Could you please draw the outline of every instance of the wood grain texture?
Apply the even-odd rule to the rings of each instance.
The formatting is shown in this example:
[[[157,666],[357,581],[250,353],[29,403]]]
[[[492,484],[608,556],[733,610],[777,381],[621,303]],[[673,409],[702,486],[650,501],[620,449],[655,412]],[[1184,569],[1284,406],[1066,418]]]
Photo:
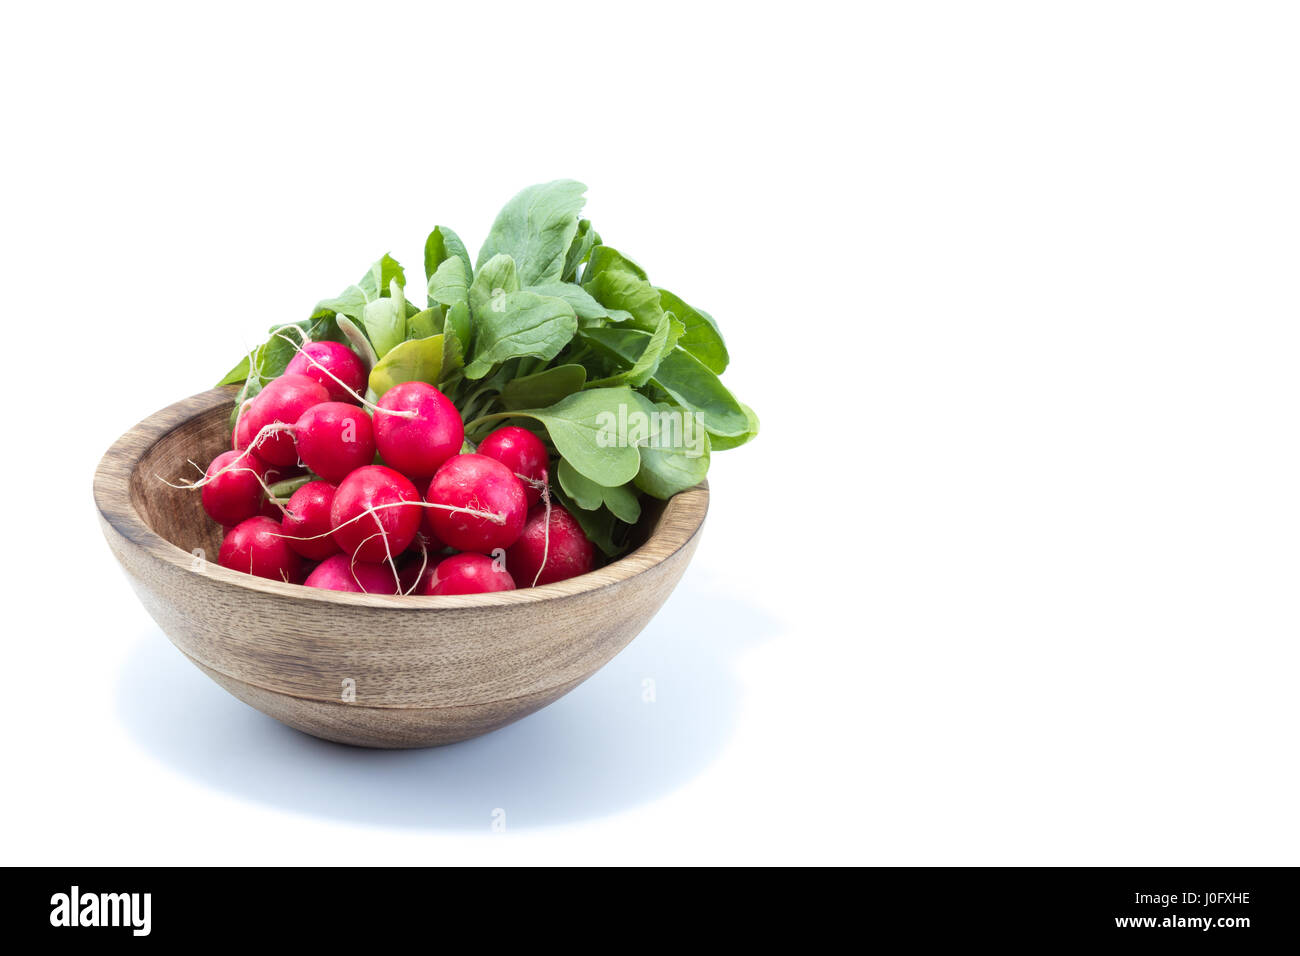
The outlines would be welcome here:
[[[160,478],[198,477],[189,459],[203,464],[228,447],[231,390],[213,389],[167,407],[123,435],[103,457],[95,475],[94,492],[104,534],[141,601],[173,643],[211,677],[241,700],[297,729],[330,740],[371,747],[420,747],[450,743],[491,731],[550,703],[596,672],[641,631],[676,586],[697,545],[709,502],[706,483],[645,509],[634,552],[587,575],[539,588],[480,595],[429,597],[344,594],[265,580],[222,568],[216,563],[221,531],[204,513],[197,493],[168,487]],[[355,682],[355,702],[343,701],[344,680]]]

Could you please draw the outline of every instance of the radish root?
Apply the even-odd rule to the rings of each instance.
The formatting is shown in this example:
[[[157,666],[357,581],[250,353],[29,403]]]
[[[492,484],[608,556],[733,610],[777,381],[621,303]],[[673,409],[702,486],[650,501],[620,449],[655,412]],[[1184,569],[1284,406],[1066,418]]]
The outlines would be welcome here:
[[[386,561],[393,573],[398,593],[401,593],[401,587],[400,576],[394,560],[386,530],[376,517],[376,523],[379,528],[378,532],[362,540],[350,560],[349,569],[355,583],[361,588],[363,593],[368,593],[356,575],[355,568],[357,561],[356,555],[365,544],[377,537],[381,537],[385,547]],[[375,505],[362,513],[359,517],[367,513],[373,514]]]
[[[536,587],[541,574],[545,568],[549,555],[549,528],[551,517],[551,498],[549,490],[549,473],[544,469],[541,484],[542,499],[545,507],[544,530],[544,548],[542,561],[535,575],[532,586]]]
[[[505,525],[506,515],[466,508],[416,501],[403,501],[371,506],[352,518],[320,534],[308,537],[298,537],[290,535],[277,535],[286,539],[300,541],[311,541],[330,536],[333,532],[368,516],[374,516],[378,525],[378,517],[375,512],[387,509],[403,507],[419,507],[432,508],[479,517],[497,524]]]
[[[204,473],[204,477],[196,481],[182,479],[180,484],[170,482],[158,475],[154,476],[172,489],[191,490],[200,489],[217,478],[228,473],[246,472],[252,474],[267,496],[285,515],[290,514],[273,492],[261,474],[255,469],[243,464],[243,460],[250,454],[258,441],[262,440],[265,436],[292,428],[284,423],[277,422],[264,427],[253,443],[227,465],[211,475]],[[200,471],[205,471],[194,462],[188,462]]]
[[[205,473],[205,477],[196,481],[189,481],[182,479],[182,484],[174,484],[156,474],[155,477],[170,487],[180,489],[196,489],[204,486],[227,472],[248,469],[240,464],[252,452],[259,442],[273,434],[286,431],[291,432],[293,426],[279,422],[274,422],[264,427],[245,450],[224,467],[210,476]],[[205,471],[194,462],[190,461],[198,470]],[[263,481],[258,480],[269,493],[269,489]]]
[[[422,535],[417,537],[420,546],[421,556],[421,564],[419,572],[415,576],[414,581],[409,589],[401,593],[404,595],[409,595],[413,593],[419,585],[420,582],[428,565],[428,548]],[[399,592],[400,590],[400,576],[399,578]]]
[[[358,394],[345,383],[312,356],[304,351],[304,347],[293,342],[281,333],[277,331],[276,335],[286,341],[295,349],[296,353],[304,355],[310,364],[328,376],[364,407],[371,409],[375,413],[382,413],[410,419],[418,418],[418,413],[413,410],[407,410],[401,411],[384,409],[369,401],[363,396]],[[303,344],[311,344],[309,340]]]

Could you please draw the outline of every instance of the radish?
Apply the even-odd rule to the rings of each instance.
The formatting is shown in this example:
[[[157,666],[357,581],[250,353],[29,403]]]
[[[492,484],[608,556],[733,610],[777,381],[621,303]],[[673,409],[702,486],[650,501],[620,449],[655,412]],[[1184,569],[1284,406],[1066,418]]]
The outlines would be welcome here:
[[[395,558],[413,542],[421,522],[419,493],[408,479],[387,466],[367,465],[353,471],[337,488],[331,508],[331,520],[333,539],[346,554],[358,561],[374,563]]]
[[[219,564],[223,567],[268,579],[296,583],[301,579],[302,558],[288,544],[282,535],[280,523],[270,518],[257,516],[244,520],[225,535],[219,551]]]
[[[242,417],[249,419],[248,432],[256,438],[256,453],[271,464],[282,465],[297,464],[298,457],[291,426],[311,407],[329,400],[329,393],[320,383],[303,375],[286,374],[272,380],[254,399]],[[261,436],[262,429],[274,424],[285,426]]]
[[[217,456],[207,468],[201,490],[202,507],[213,520],[224,526],[233,526],[259,513],[263,505],[265,484],[269,466],[254,454],[228,450]]]
[[[250,398],[241,408],[236,420],[236,424],[232,431],[232,450],[241,451],[247,449],[254,435],[249,428],[250,420],[247,414],[247,410],[252,401]]]
[[[518,540],[506,552],[506,566],[514,579],[523,587],[538,586],[556,582],[589,572],[593,567],[594,547],[570,512],[557,505],[551,505],[548,535],[547,508],[541,505],[533,509]]]
[[[510,574],[493,559],[482,554],[463,553],[446,558],[438,564],[431,574],[422,578],[419,593],[427,595],[444,595],[473,594],[512,590],[517,587]]]
[[[392,595],[398,593],[396,580],[392,568],[385,564],[376,564],[361,562],[352,562],[345,554],[336,554],[320,563],[305,580],[305,586],[347,592]]]
[[[331,508],[336,492],[335,486],[326,481],[313,481],[304,485],[292,494],[287,503],[282,523],[282,532],[290,548],[303,557],[314,560],[321,560],[338,553],[339,547],[332,537]]]
[[[522,481],[529,508],[537,504],[541,497],[541,490],[547,481],[549,460],[545,445],[536,435],[524,428],[516,426],[506,426],[491,432],[478,446],[477,453],[502,462]]]
[[[297,442],[297,454],[308,468],[326,481],[337,484],[358,468],[371,463],[374,459],[375,447],[372,421],[367,413],[354,405],[339,401],[328,401],[309,407],[294,423],[293,434]]]
[[[284,510],[277,501],[269,497],[262,498],[262,500],[257,514],[279,522],[284,518]]]
[[[314,379],[327,389],[331,401],[347,402],[365,391],[368,377],[365,367],[356,354],[344,344],[330,341],[309,342],[300,348],[286,366],[285,374],[299,374]]]
[[[450,400],[435,387],[424,382],[412,381],[393,386],[379,399],[374,421],[375,442],[379,452],[386,464],[412,479],[429,477],[435,474],[443,463],[460,452],[464,439],[464,429],[460,415]]]
[[[523,528],[527,510],[523,485],[505,465],[495,459],[477,454],[462,454],[449,459],[438,471],[430,483],[426,496],[430,504],[444,506],[429,510],[426,517],[427,528],[439,539],[455,549],[490,554],[495,548],[508,548],[518,537]],[[445,510],[449,507],[480,512],[476,514]],[[496,521],[482,513],[497,515]]]

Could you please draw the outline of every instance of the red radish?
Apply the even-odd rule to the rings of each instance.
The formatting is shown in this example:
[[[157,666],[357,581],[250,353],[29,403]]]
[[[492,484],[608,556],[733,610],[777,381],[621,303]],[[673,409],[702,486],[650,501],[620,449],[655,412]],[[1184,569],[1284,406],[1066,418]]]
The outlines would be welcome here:
[[[397,582],[393,570],[387,563],[379,564],[360,562],[353,563],[345,554],[336,554],[320,563],[305,580],[305,586],[346,592],[393,595],[397,593]]]
[[[462,553],[447,558],[441,561],[430,575],[422,579],[419,593],[427,595],[445,595],[472,594],[514,590],[516,586],[510,574],[493,559],[482,554]]]
[[[374,563],[397,556],[411,544],[420,526],[421,518],[418,492],[406,477],[386,466],[368,465],[354,471],[338,486],[331,508],[331,520],[334,540],[345,553],[359,561]]]
[[[387,465],[411,478],[426,478],[436,473],[443,463],[460,452],[464,439],[464,428],[459,414],[449,399],[435,387],[426,383],[414,381],[393,386],[380,398],[374,420],[375,440],[378,451]]]
[[[589,572],[592,568],[594,553],[593,546],[571,514],[562,507],[553,504],[550,509],[549,540],[547,533],[546,509],[543,505],[533,509],[519,538],[506,552],[506,566],[512,576],[521,587],[539,586],[559,581]]]
[[[253,400],[243,417],[248,418],[250,434],[257,437],[264,428],[275,423],[292,426],[308,408],[329,400],[329,395],[326,389],[316,381],[303,375],[285,374],[271,381]],[[261,437],[254,449],[260,457],[272,464],[281,465],[294,465],[299,459],[291,428]]]
[[[219,564],[223,567],[269,579],[296,583],[300,580],[302,558],[290,548],[282,536],[280,523],[267,517],[258,516],[246,519],[226,534],[219,552]]]
[[[268,466],[254,454],[228,451],[217,456],[208,467],[201,493],[202,507],[213,520],[224,526],[233,526],[258,514],[262,507],[264,496],[262,481],[266,478]]]
[[[437,472],[430,484],[426,496],[428,503],[489,513],[500,517],[495,521],[485,516],[445,510],[441,508],[428,509],[426,525],[436,537],[454,549],[489,554],[496,548],[507,548],[517,539],[523,527],[527,511],[523,486],[507,467],[495,459],[476,454],[462,454],[449,459]]]
[[[286,374],[299,374],[314,379],[327,389],[331,401],[355,403],[357,397],[365,392],[368,378],[364,365],[354,352],[343,344],[329,341],[309,342],[297,352],[286,367]]]
[[[232,433],[232,449],[238,451],[246,449],[254,436],[249,429],[250,418],[247,413],[251,400],[249,400],[238,415],[236,423]]]
[[[305,411],[294,424],[293,433],[297,441],[297,454],[310,470],[328,482],[338,484],[355,469],[373,462],[375,447],[372,422],[364,410],[354,405],[336,401],[331,401],[314,405]]]
[[[282,531],[290,548],[303,557],[314,560],[321,560],[337,553],[340,547],[332,538],[331,509],[336,490],[335,486],[326,481],[313,481],[304,485],[292,494],[286,505],[286,513],[282,521]]]
[[[547,479],[549,462],[546,447],[536,435],[524,428],[516,426],[505,426],[492,432],[478,446],[477,453],[503,462],[517,477],[522,478],[529,509],[541,499],[541,487]]]

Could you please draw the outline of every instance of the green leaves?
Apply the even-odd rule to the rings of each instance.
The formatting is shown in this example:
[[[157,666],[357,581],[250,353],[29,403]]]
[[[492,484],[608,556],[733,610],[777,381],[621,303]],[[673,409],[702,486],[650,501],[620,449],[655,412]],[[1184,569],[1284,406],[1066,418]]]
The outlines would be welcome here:
[[[588,511],[596,511],[605,505],[619,520],[631,524],[638,520],[640,515],[640,504],[635,490],[625,485],[611,488],[600,485],[581,474],[566,460],[561,460],[557,472],[560,485],[578,507]]]
[[[527,291],[563,299],[572,306],[581,324],[585,325],[596,320],[609,318],[609,311],[580,286],[569,282],[554,282],[532,287]]]
[[[472,331],[468,302],[461,301],[448,308],[444,324],[444,333],[455,335],[459,348],[462,352],[467,351],[471,343]]]
[[[592,279],[584,276],[583,289],[608,310],[617,310],[627,314],[626,321],[634,327],[650,332],[658,328],[664,312],[658,291],[643,277],[622,268],[609,267],[601,270]],[[597,251],[609,248],[602,246]]]
[[[521,287],[515,262],[509,255],[499,254],[480,266],[468,291],[468,297],[471,314],[475,320],[493,309],[493,299],[509,293],[519,291]]]
[[[651,381],[670,395],[678,404],[703,417],[705,426],[712,433],[725,436],[737,436],[745,434],[749,426],[749,420],[740,404],[715,375],[696,358],[679,347],[663,358]]]
[[[610,271],[618,271],[627,273],[643,280],[647,279],[647,275],[644,269],[634,261],[612,247],[602,245],[591,250],[588,266],[584,273],[583,284],[587,283],[603,272]]]
[[[642,265],[604,242],[589,220],[580,219],[586,187],[569,179],[524,188],[501,209],[474,261],[459,236],[447,226],[435,226],[424,242],[423,261],[427,306],[421,310],[407,300],[404,267],[387,253],[337,296],[317,302],[307,319],[277,326],[266,342],[241,359],[220,384],[240,385],[239,398],[252,397],[285,367],[300,344],[325,339],[346,342],[369,367],[369,392],[378,397],[402,381],[425,381],[442,389],[466,418],[468,441],[478,441],[503,421],[529,421],[552,449],[552,491],[607,556],[617,556],[632,538],[629,525],[641,519],[643,495],[666,499],[704,479],[713,453],[740,446],[757,436],[760,421],[752,409],[737,400],[719,378],[731,359],[714,317],[651,281]]]
[[[692,355],[713,373],[719,375],[724,372],[729,362],[729,355],[718,326],[709,314],[694,308],[666,289],[659,288],[658,291],[662,308],[673,313],[683,323],[684,331],[678,342],[681,348]]]
[[[440,333],[444,322],[441,308],[428,308],[406,318],[406,336],[407,340],[425,338]]]
[[[455,257],[462,261],[464,274],[467,278],[472,272],[471,261],[467,250],[459,236],[448,227],[435,226],[426,239],[424,253],[424,264],[426,283],[430,282],[438,267],[449,258]]]
[[[743,436],[749,428],[749,420],[743,408],[716,376],[696,358],[678,347],[661,355],[648,381],[660,388],[687,410],[702,416],[705,426],[710,432],[725,436]],[[656,337],[630,328],[602,328],[585,330],[581,334],[583,338],[628,366],[629,370],[636,368],[643,355],[651,352]]]
[[[405,382],[418,381],[436,384],[442,377],[444,335],[439,334],[424,338],[408,340],[395,346],[372,369],[369,376],[369,387],[378,397],[394,386]]]
[[[336,297],[319,302],[314,309],[312,315],[312,319],[333,315],[345,315],[359,321],[368,300],[360,285],[355,284],[348,287]]]
[[[615,558],[627,548],[628,526],[624,524],[607,508],[603,507],[596,511],[590,511],[582,509],[558,487],[552,485],[551,492],[561,506],[566,508],[579,524],[585,534],[607,558]]]
[[[534,374],[513,379],[505,384],[500,394],[501,405],[508,410],[549,406],[582,389],[586,382],[587,372],[583,366],[575,364],[555,366]]]
[[[374,299],[368,303],[363,310],[362,319],[363,327],[376,355],[381,359],[393,348],[406,339],[406,303],[402,287],[394,277],[390,283],[391,297]]]
[[[634,478],[640,467],[640,457],[635,445],[620,441],[617,428],[620,417],[626,422],[628,410],[637,407],[637,399],[630,388],[618,387],[583,391],[572,395],[547,408],[520,410],[509,415],[535,419],[543,424],[560,454],[572,467],[591,480],[608,487],[622,485]]]
[[[758,416],[747,404],[740,403],[746,415],[748,423],[747,430],[740,436],[730,436],[710,435],[710,443],[712,450],[717,451],[727,450],[738,447],[750,441],[758,435],[760,428]]]
[[[518,358],[532,358],[548,361],[558,355],[576,332],[577,320],[573,308],[563,299],[520,289],[520,280],[515,260],[502,252],[482,264],[468,291],[469,309],[474,332],[474,344],[471,357],[464,370],[468,379],[482,379],[497,365]]]
[[[634,480],[636,487],[650,495],[665,500],[682,491],[693,487],[705,479],[710,463],[709,436],[704,432],[703,437],[704,450],[702,454],[694,456],[675,446],[653,444],[641,450],[641,466]]]
[[[477,264],[480,268],[495,255],[506,254],[515,260],[521,285],[528,286],[563,279],[568,253],[578,229],[577,215],[585,203],[585,185],[572,180],[557,180],[524,189],[508,202],[498,215],[479,253]]]
[[[593,248],[600,243],[600,237],[592,228],[589,220],[583,219],[579,221],[577,231],[566,255],[566,260],[562,278],[566,283],[575,281],[577,268],[587,261]]]
[[[638,388],[647,384],[658,369],[665,355],[672,351],[682,333],[682,326],[671,313],[664,313],[656,330],[652,334],[629,328],[593,328],[581,333],[584,338],[623,361],[632,363],[628,369],[595,383],[600,385],[625,384]]]
[[[457,257],[451,257],[442,262],[428,281],[427,293],[430,306],[440,304],[448,307],[468,299],[469,281],[469,272],[463,261]]]
[[[246,354],[235,367],[216,383],[216,387],[224,386],[234,384],[242,384],[248,378],[250,370],[250,357]]]
[[[484,313],[472,313],[476,331],[472,358],[465,368],[466,377],[472,379],[483,378],[496,365],[514,358],[532,357],[548,361],[560,352],[577,331],[577,321],[573,309],[562,299],[538,295],[531,292],[517,291],[494,297]]]
[[[374,263],[358,285],[368,301],[389,295],[392,284],[396,283],[399,288],[405,288],[405,274],[400,264],[386,252],[380,259]]]
[[[637,488],[657,498],[665,499],[702,481],[708,470],[710,459],[709,437],[699,420],[682,409],[666,404],[656,403],[637,392],[641,412],[654,418],[655,424],[647,441],[640,449],[640,467],[634,481]]]

